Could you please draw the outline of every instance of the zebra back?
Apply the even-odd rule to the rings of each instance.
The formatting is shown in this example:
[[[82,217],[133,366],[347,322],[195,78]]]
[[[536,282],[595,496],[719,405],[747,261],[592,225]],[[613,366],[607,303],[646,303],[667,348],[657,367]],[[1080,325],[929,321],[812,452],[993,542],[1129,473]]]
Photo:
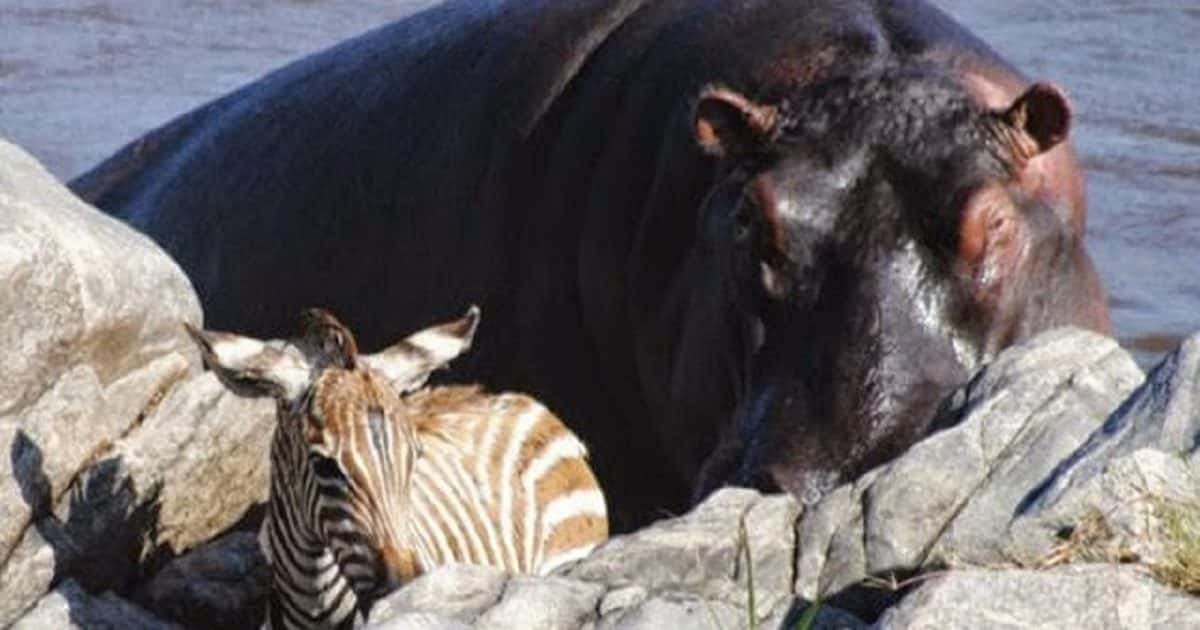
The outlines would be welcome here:
[[[586,447],[546,407],[528,396],[509,393],[487,395],[475,387],[437,387],[406,396],[405,404],[415,421],[420,453],[411,486],[412,516],[408,527],[422,565],[429,567],[452,562],[485,564],[523,573],[543,574],[585,555],[608,536],[607,515],[604,497],[586,461]]]

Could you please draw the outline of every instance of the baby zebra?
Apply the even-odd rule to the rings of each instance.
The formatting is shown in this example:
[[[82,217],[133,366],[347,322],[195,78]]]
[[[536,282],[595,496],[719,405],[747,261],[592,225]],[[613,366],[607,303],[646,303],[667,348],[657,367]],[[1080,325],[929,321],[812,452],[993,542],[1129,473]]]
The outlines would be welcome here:
[[[205,362],[230,389],[243,395],[275,397],[278,422],[272,442],[270,505],[260,540],[274,572],[268,620],[273,628],[347,628],[381,596],[431,567],[454,562],[494,565],[516,572],[542,574],[585,555],[608,536],[605,500],[587,463],[584,445],[546,408],[527,396],[508,393],[490,396],[473,387],[437,387],[419,391],[431,373],[468,349],[479,321],[478,309],[472,308],[464,318],[421,331],[374,355],[359,355],[351,332],[325,311],[313,309],[302,314],[302,336],[290,341],[270,343],[226,333],[187,329],[200,348]]]

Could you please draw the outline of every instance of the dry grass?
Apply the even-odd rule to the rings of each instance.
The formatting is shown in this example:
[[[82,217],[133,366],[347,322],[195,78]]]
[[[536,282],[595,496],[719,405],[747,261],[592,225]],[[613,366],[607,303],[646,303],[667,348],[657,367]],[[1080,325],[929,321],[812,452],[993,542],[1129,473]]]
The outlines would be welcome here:
[[[1172,587],[1194,595],[1200,595],[1200,504],[1170,502],[1161,499],[1156,505],[1157,513],[1162,520],[1165,537],[1165,559],[1149,567],[1158,580]]]
[[[1072,563],[1126,563],[1138,561],[1137,555],[1122,546],[1109,525],[1103,513],[1094,509],[1087,513],[1081,521],[1069,531],[1063,541],[1051,549],[1044,557],[1033,563],[1029,568],[1045,569]]]

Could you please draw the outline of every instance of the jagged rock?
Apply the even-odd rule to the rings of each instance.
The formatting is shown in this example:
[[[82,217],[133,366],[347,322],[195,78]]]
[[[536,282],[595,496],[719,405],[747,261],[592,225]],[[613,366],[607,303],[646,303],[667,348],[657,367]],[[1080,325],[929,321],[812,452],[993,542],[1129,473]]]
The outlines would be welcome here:
[[[604,584],[611,589],[635,585],[654,591],[679,591],[745,608],[747,600],[747,567],[739,539],[740,523],[745,522],[746,544],[753,564],[755,589],[759,614],[766,618],[777,606],[790,604],[795,538],[795,523],[800,511],[798,503],[790,496],[763,497],[752,490],[726,489],[716,493],[687,515],[655,523],[633,534],[615,538],[598,549],[589,557],[566,571],[568,576],[590,582]]]
[[[1200,333],[1187,339],[1152,370],[1143,383],[1106,421],[1077,452],[1065,461],[1039,499],[1048,500],[1061,493],[1071,484],[1096,475],[1109,461],[1142,448],[1153,448],[1170,453],[1190,454],[1200,451]]]
[[[1200,628],[1200,598],[1184,595],[1159,584],[1134,567],[1107,565],[1078,565],[1046,570],[960,570],[932,578],[903,600],[899,606],[886,612],[874,626],[874,630],[898,630],[924,628],[975,630],[1022,628],[1096,630],[1115,628]]]
[[[239,521],[253,506],[266,501],[269,475],[269,444],[274,422],[274,408],[268,401],[240,398],[227,392],[211,374],[197,374],[179,382],[151,409],[137,428],[108,446],[102,459],[86,468],[58,501],[53,513],[36,521],[0,570],[0,622],[11,619],[45,592],[53,580],[69,576],[90,590],[110,589],[123,594],[133,589],[160,555],[173,556],[218,535]]]
[[[763,496],[751,490],[728,489],[717,492],[686,516],[661,521],[633,534],[614,538],[581,561],[549,577],[508,576],[494,569],[451,565],[434,570],[377,604],[370,617],[372,624],[390,623],[397,615],[419,612],[467,623],[479,628],[607,628],[710,627],[714,620],[722,627],[740,627],[748,622],[748,578],[753,564],[756,622],[785,619],[794,599],[792,593],[795,523],[801,507],[789,496]]]
[[[1028,496],[1019,528],[1014,529],[1013,544],[1028,556],[1031,546],[1051,538],[1055,533],[1083,521],[1093,513],[1102,514],[1107,525],[1112,528],[1116,544],[1145,561],[1154,562],[1162,555],[1156,534],[1160,504],[1164,501],[1200,503],[1200,473],[1186,460],[1200,461],[1200,446],[1200,334],[1190,338],[1152,370],[1142,385]]]
[[[112,452],[121,464],[121,473],[141,489],[162,488],[155,498],[158,511],[154,543],[181,552],[224,532],[241,518],[252,506],[265,502],[268,495],[270,463],[269,447],[275,421],[275,408],[270,400],[245,398],[230,394],[210,372],[193,375],[175,386],[137,430],[115,443]]]
[[[177,630],[178,626],[157,618],[135,605],[109,593],[98,596],[91,595],[70,579],[61,584],[37,603],[36,607],[12,626],[13,630],[42,630],[52,628],[59,630]]]
[[[0,626],[11,622],[40,597],[71,560],[69,544],[59,552],[38,547],[42,542],[67,540],[40,524],[67,493],[68,485],[88,463],[100,459],[112,443],[136,426],[143,414],[189,367],[190,348],[179,322],[200,323],[200,306],[184,274],[150,240],[79,201],[21,149],[0,140],[0,281],[5,297],[0,302],[0,347],[5,347],[5,361],[0,362],[0,560]]]
[[[1168,551],[1163,520],[1172,505],[1200,505],[1200,471],[1179,455],[1146,448],[1115,458],[1098,475],[1090,477],[1015,521],[1010,529],[1007,543],[1017,561],[1027,564],[1048,561],[1046,550],[1057,545],[1067,557],[1058,560],[1081,559],[1097,561],[1138,561],[1150,565],[1162,561]],[[1068,544],[1074,536],[1075,544]]]
[[[824,600],[871,575],[907,575],[930,565],[1000,562],[1012,553],[1002,543],[1024,497],[1069,456],[1143,378],[1131,357],[1108,338],[1078,330],[1060,328],[1007,350],[952,398],[938,424],[952,426],[920,442],[895,461],[826,496],[801,522],[796,592],[809,600]]]
[[[135,600],[155,615],[190,628],[255,628],[262,624],[271,579],[270,570],[259,548],[256,533],[242,531],[232,533],[195,549],[169,563],[148,582],[138,589]]]

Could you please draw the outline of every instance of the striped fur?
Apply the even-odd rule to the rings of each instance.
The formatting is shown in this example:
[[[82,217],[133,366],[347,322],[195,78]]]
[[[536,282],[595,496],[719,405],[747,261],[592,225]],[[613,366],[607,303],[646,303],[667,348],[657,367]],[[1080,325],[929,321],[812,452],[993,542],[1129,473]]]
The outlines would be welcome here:
[[[234,389],[272,395],[278,400],[278,423],[272,445],[271,505],[260,539],[273,571],[270,623],[275,628],[345,628],[379,596],[432,567],[454,562],[491,565],[522,573],[543,574],[585,555],[608,536],[605,500],[586,461],[586,448],[548,409],[530,397],[509,393],[490,395],[475,387],[419,388],[431,372],[467,348],[479,317],[475,310],[462,320],[427,329],[376,355],[358,357],[351,334],[328,314],[312,310],[305,318],[305,335],[284,349],[225,333],[192,331],[209,365]]]

